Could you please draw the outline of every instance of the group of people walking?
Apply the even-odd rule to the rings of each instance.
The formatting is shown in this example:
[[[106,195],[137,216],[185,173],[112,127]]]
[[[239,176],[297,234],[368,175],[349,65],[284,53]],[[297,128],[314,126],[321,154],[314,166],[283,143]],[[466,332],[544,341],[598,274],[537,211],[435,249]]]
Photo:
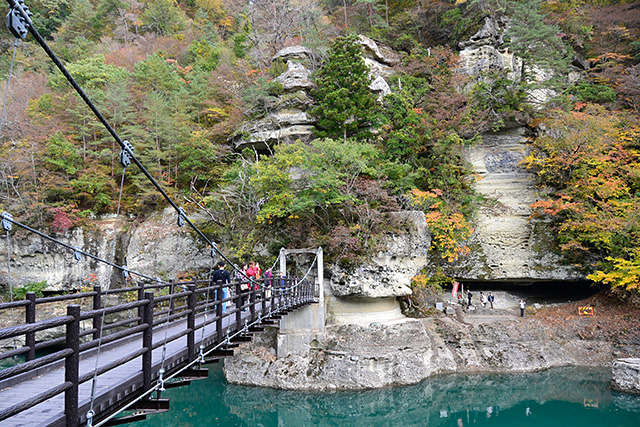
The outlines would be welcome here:
[[[490,308],[494,310],[494,305],[495,297],[492,291],[487,294],[481,291],[480,294],[480,302],[483,308],[486,308],[487,304],[490,304]],[[470,290],[468,291],[467,292],[467,298],[468,302],[467,306],[473,306],[472,300],[473,294]],[[461,299],[461,295],[458,296],[459,300]]]
[[[486,308],[489,304],[490,309],[494,309],[495,296],[492,291],[486,294],[482,291],[480,291],[479,295],[481,307]],[[473,294],[469,289],[466,293],[466,308],[475,307],[472,300]],[[524,317],[526,303],[524,299],[520,299],[519,303],[520,313],[520,317]],[[458,303],[464,305],[464,299],[462,293],[458,293]]]
[[[259,285],[255,281],[265,278],[266,298],[270,298],[271,279],[273,276],[272,269],[270,268],[263,272],[258,262],[252,261],[248,263],[243,263],[240,270],[236,271],[234,278],[241,282],[240,289],[240,305],[244,307],[248,294],[253,290],[259,290]],[[222,260],[217,263],[217,269],[212,273],[212,282],[223,284],[222,288],[216,291],[216,299],[225,301],[229,296],[229,286],[223,286],[231,283],[231,275],[226,269],[226,262]],[[227,308],[227,302],[222,302],[222,312],[225,313]]]

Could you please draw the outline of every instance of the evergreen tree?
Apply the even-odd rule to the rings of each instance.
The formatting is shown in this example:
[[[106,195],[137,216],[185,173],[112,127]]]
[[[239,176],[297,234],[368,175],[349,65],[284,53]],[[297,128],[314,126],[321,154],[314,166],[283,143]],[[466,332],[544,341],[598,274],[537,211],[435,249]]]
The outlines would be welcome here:
[[[357,41],[357,36],[351,35],[336,39],[330,50],[328,59],[318,72],[316,80],[317,88],[314,93],[316,106],[311,112],[318,120],[319,136],[338,138],[342,137],[346,141],[347,137],[356,135],[369,126],[373,125],[377,115],[378,107],[375,96],[369,88],[371,81],[368,68],[363,59],[361,49]]]
[[[511,22],[505,34],[506,45],[519,57],[523,60],[524,70],[529,76],[525,75],[525,80],[535,79],[537,73],[551,71],[558,73],[565,73],[572,59],[573,50],[562,40],[561,31],[557,26],[548,24],[544,21],[546,17],[542,10],[542,0],[534,0],[525,2],[511,1],[508,5],[507,14],[511,17]],[[552,79],[545,82],[537,82],[549,86],[554,86],[556,82]]]

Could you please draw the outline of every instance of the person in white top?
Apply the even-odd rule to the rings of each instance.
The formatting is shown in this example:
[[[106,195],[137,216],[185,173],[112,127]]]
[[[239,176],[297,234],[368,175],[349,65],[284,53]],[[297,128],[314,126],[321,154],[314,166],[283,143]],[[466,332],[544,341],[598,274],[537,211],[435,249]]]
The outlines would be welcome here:
[[[525,307],[525,301],[522,299],[521,298],[519,305],[520,305],[520,309],[521,317],[525,316],[524,315]]]

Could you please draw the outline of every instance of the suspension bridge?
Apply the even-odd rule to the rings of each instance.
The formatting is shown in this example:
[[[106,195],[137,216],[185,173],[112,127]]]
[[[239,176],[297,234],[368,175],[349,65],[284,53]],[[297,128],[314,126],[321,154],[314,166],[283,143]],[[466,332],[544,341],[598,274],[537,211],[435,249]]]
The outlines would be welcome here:
[[[6,233],[8,284],[11,300],[0,304],[0,317],[12,319],[11,326],[0,329],[0,341],[12,343],[11,349],[0,354],[0,361],[15,360],[15,365],[0,371],[0,422],[2,426],[113,426],[144,419],[149,414],[168,411],[170,401],[161,395],[168,388],[188,385],[191,381],[206,379],[209,373],[203,366],[234,354],[233,349],[259,331],[282,320],[281,329],[296,329],[319,326],[324,326],[322,250],[280,250],[280,275],[257,280],[244,274],[187,216],[185,209],[177,205],[135,156],[133,143],[121,139],[34,27],[29,9],[22,0],[8,0],[7,26],[16,39],[13,58],[19,41],[31,34],[122,150],[118,155],[123,169],[110,260],[91,254],[20,222],[8,212],[0,213],[1,227]],[[210,247],[212,259],[208,277],[189,281],[167,281],[152,277],[115,263],[115,239],[126,170],[133,164],[138,167],[155,189],[177,213],[177,224],[180,229],[186,224]],[[41,297],[28,291],[24,300],[13,300],[11,238],[14,227],[39,236],[65,248],[79,261],[85,258],[108,265],[110,272],[107,284],[79,293]],[[286,254],[309,252],[317,254],[311,266],[301,279],[286,277]],[[215,258],[224,260],[240,277],[235,280],[214,280],[213,267]],[[42,306],[54,303],[67,306],[61,315],[47,316]],[[6,94],[0,124],[1,131],[7,97]],[[318,268],[317,275],[309,276],[314,266]],[[8,90],[13,64],[12,59],[7,86]],[[56,338],[41,339],[45,333]],[[112,283],[121,282],[121,287],[111,287]],[[16,322],[16,316],[25,320]]]

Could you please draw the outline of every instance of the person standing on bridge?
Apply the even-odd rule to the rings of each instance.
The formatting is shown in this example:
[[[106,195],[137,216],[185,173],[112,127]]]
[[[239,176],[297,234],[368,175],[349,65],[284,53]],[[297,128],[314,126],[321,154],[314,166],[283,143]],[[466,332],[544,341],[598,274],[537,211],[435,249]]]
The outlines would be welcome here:
[[[258,267],[256,267],[256,262],[254,261],[249,261],[249,266],[246,272],[246,274],[250,277],[252,281],[255,281],[259,279],[258,272]],[[250,286],[250,290],[257,290],[258,286],[256,282],[253,286]]]
[[[228,298],[228,285],[231,281],[230,274],[225,270],[226,262],[221,260],[217,263],[218,269],[214,271],[212,278],[214,283],[223,287],[216,291],[216,301],[218,302],[224,300]],[[222,306],[222,313],[226,313],[227,303],[223,301]]]
[[[249,290],[249,283],[242,284],[242,282],[246,282],[248,277],[249,277],[247,273],[248,269],[248,265],[243,262],[241,270],[236,272],[236,280],[241,282],[240,288],[240,307],[236,307],[239,309],[245,304],[246,298],[246,294]]]
[[[265,285],[265,297],[268,301],[271,297],[272,278],[273,276],[272,269],[268,268],[264,273]]]

